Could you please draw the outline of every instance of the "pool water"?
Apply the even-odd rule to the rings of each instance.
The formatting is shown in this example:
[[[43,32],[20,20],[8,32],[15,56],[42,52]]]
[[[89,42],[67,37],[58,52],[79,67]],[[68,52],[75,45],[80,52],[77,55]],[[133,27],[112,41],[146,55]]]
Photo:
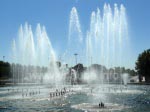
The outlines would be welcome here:
[[[38,112],[36,111],[43,112],[96,112],[94,111],[103,112],[137,112],[150,112],[150,87],[147,85],[129,85],[125,86],[121,85],[100,85],[96,84],[94,85],[60,85],[56,86],[44,85],[22,85],[7,87],[1,87],[0,90],[0,112]],[[67,92],[62,95],[55,95],[51,97],[50,98],[50,93],[54,93],[63,91],[65,86],[66,91]],[[105,106],[104,108],[99,107],[99,103],[100,103],[103,102]]]

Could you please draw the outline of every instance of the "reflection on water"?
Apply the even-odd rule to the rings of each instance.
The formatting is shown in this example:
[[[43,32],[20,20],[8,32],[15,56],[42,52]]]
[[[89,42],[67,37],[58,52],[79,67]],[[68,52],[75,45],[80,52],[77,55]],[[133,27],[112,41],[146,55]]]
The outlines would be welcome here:
[[[24,111],[32,112],[37,111],[53,111],[70,112],[95,111],[107,111],[120,112],[144,112],[149,112],[150,108],[150,87],[148,86],[143,86],[129,85],[125,87],[121,85],[102,85],[104,86],[98,85],[80,85],[82,86],[77,85],[71,86],[67,85],[63,86],[53,87],[46,85],[28,85],[24,86],[2,87],[0,89],[0,110],[5,112],[9,112],[13,111],[17,112]],[[105,108],[99,108],[98,105],[100,102],[104,102],[105,106]],[[67,93],[61,94],[62,89],[63,91],[65,86],[66,92]],[[57,96],[55,95],[56,91],[58,92]],[[52,94],[51,99],[50,97],[50,93]],[[54,92],[54,97],[53,95]]]

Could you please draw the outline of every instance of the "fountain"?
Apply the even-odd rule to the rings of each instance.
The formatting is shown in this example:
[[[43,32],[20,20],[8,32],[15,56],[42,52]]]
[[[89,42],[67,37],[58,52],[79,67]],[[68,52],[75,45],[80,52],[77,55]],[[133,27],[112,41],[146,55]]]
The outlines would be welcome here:
[[[83,50],[84,50],[83,35],[81,28],[81,27],[78,15],[77,9],[74,7],[73,7],[70,13],[69,27],[68,32],[69,32],[68,35],[68,40],[67,47],[66,51],[67,50],[66,56],[67,58],[66,57],[67,60],[65,61],[71,65],[74,65],[75,64],[72,59],[72,55],[76,53],[80,54],[80,56],[83,56],[84,55]]]
[[[82,74],[82,80],[87,83],[91,85],[92,84],[96,84],[101,83],[100,87],[97,91],[93,92],[91,92],[91,94],[96,95],[94,100],[93,98],[94,103],[87,103],[79,104],[72,106],[74,108],[83,110],[88,111],[102,111],[121,110],[127,108],[129,108],[125,106],[116,104],[107,104],[106,108],[100,109],[97,104],[95,104],[96,99],[101,99],[107,102],[106,100],[99,96],[101,95],[107,97],[104,95],[111,93],[113,90],[113,93],[118,92],[120,93],[125,92],[122,87],[118,86],[116,89],[110,90],[115,87],[108,86],[104,87],[103,83],[110,83],[109,81],[115,72],[111,74],[105,71],[103,66],[100,67],[100,71],[96,71],[95,68],[100,66],[96,65],[97,64],[105,65],[108,68],[112,68],[116,66],[120,66],[124,65],[124,61],[123,61],[122,57],[128,55],[129,53],[128,41],[128,29],[126,12],[125,8],[121,3],[120,8],[115,4],[114,3],[114,8],[113,10],[109,4],[105,4],[103,9],[103,13],[98,7],[96,12],[95,10],[91,13],[91,17],[89,29],[88,29],[85,37],[84,39],[82,34],[81,27],[78,15],[78,13],[75,7],[73,7],[70,14],[69,35],[68,41],[69,43],[69,48],[71,55],[76,52],[80,55],[84,57],[84,65],[85,63],[88,67],[89,66],[86,71]],[[128,77],[124,77],[125,73],[120,80],[122,80],[123,80],[125,85],[126,83],[126,78]],[[128,51],[123,51],[125,47]],[[121,70],[119,75],[123,75]],[[92,63],[97,63],[93,66]],[[122,82],[120,81],[120,84],[122,84]],[[103,87],[103,91],[101,90]],[[118,91],[115,90],[117,89]]]
[[[109,4],[105,4],[103,10],[100,10],[99,8],[91,13],[91,18],[89,27],[85,34],[82,32],[82,28],[77,10],[74,6],[71,10],[70,14],[67,49],[63,55],[66,65],[62,65],[61,62],[58,62],[56,54],[49,37],[48,36],[45,27],[38,24],[34,33],[32,27],[27,23],[20,26],[18,34],[18,38],[13,39],[12,44],[12,58],[13,62],[11,67],[13,76],[13,83],[19,83],[19,85],[15,85],[10,87],[6,87],[0,88],[0,108],[4,111],[22,111],[22,109],[25,111],[80,111],[78,112],[85,111],[98,111],[102,112],[115,111],[129,111],[148,110],[147,112],[149,112],[149,100],[148,102],[150,86],[133,86],[135,85],[123,86],[122,84],[126,85],[128,80],[128,74],[121,71],[117,74],[115,69],[106,69],[109,68],[115,68],[115,66],[119,66],[124,65],[123,57],[127,58],[129,48],[128,47],[128,29],[126,13],[125,7],[122,5],[118,6],[115,3],[113,9]],[[117,84],[111,84],[110,80],[113,76]],[[121,82],[118,82],[117,77],[118,75],[123,77],[119,77]],[[80,78],[84,83],[77,84],[81,81],[77,79]],[[67,63],[71,66],[78,64],[73,67],[68,67]],[[75,55],[76,63],[74,63],[74,59],[73,55]],[[21,84],[29,83],[29,85],[21,85]],[[105,106],[99,106],[100,102]],[[88,67],[83,67],[82,63]],[[139,108],[142,104],[143,109]],[[67,79],[69,83],[66,83],[66,77]],[[77,53],[78,55],[78,62],[77,59]]]
[[[74,53],[78,53],[79,61],[90,67],[93,63],[104,65],[108,68],[111,68],[116,66],[120,66],[124,64],[122,57],[129,53],[128,49],[128,31],[127,21],[125,7],[121,4],[119,9],[117,5],[118,4],[114,4],[114,8],[113,11],[109,4],[105,4],[103,10],[103,14],[99,8],[91,13],[91,17],[89,29],[87,31],[86,35],[84,36],[82,31],[78,14],[77,10],[74,6],[70,13],[69,27],[68,36],[68,46],[67,46],[64,58],[65,62],[72,66],[75,64],[72,60],[72,56]],[[44,82],[49,83],[49,82],[58,84],[64,82],[65,80],[66,73],[61,74],[59,66],[56,63],[57,60],[56,56],[55,51],[52,46],[50,39],[47,34],[45,27],[38,24],[37,25],[35,33],[33,33],[32,27],[27,23],[23,26],[21,25],[19,29],[18,38],[13,40],[12,45],[12,57],[14,61],[13,63],[17,63],[16,65],[12,64],[12,70],[14,79],[18,80],[14,82],[26,83],[24,82],[35,82],[33,83]],[[91,83],[91,76],[93,81],[99,82],[101,83],[106,82],[104,78],[105,73],[107,78],[106,79],[109,84],[110,76],[106,72],[103,66],[98,72],[93,69],[87,69],[83,75],[82,80],[84,80]],[[127,50],[123,51],[125,47]]]
[[[94,63],[100,63],[101,65],[105,65],[109,68],[110,67],[121,66],[123,63],[122,56],[125,56],[126,53],[128,54],[130,54],[126,52],[122,50],[125,48],[129,49],[128,48],[128,31],[126,14],[125,9],[123,5],[120,6],[120,10],[117,5],[116,3],[114,6],[114,12],[112,12],[112,10],[109,4],[104,4],[103,15],[102,15],[100,10],[98,7],[97,12],[93,11],[91,15],[91,19],[90,28],[87,32],[86,43],[86,57],[87,63],[89,63],[91,59],[90,58],[92,57]],[[103,75],[103,69],[101,74]],[[103,80],[102,78],[101,82]]]
[[[129,80],[128,77],[129,79],[129,74],[125,73],[123,75],[122,73],[123,84],[126,85],[127,85],[127,84]]]
[[[13,78],[18,80],[14,82],[18,82],[23,83],[29,82],[33,83],[45,82],[50,82],[50,81],[54,83],[60,83],[62,77],[58,75],[60,74],[58,68],[58,67],[56,64],[56,57],[55,52],[51,44],[51,42],[46,32],[46,30],[44,26],[42,28],[40,24],[37,24],[37,26],[35,34],[33,36],[33,32],[30,24],[29,26],[26,22],[23,28],[22,24],[19,29],[18,38],[17,40],[13,40],[12,47],[12,55],[14,62],[12,63],[18,63],[15,65],[16,64],[12,64]]]

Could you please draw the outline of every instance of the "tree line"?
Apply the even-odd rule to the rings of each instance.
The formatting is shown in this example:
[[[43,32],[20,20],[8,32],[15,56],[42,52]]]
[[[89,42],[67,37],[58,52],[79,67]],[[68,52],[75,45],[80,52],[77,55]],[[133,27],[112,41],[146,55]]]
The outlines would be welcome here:
[[[6,79],[11,77],[11,65],[7,62],[0,61],[0,79]]]
[[[150,49],[146,49],[148,50],[144,50],[141,54],[140,53],[136,62],[136,66],[135,69],[136,69],[139,76],[139,81],[141,82],[144,76],[145,78],[145,82],[150,83]]]
[[[25,65],[11,63],[13,64],[11,64],[7,62],[0,61],[0,79],[3,80],[11,78],[15,78],[15,79],[19,78],[20,79],[26,76],[29,76],[33,74],[34,73],[36,73],[36,75],[40,75],[38,76],[45,74],[48,70],[48,68],[43,66],[42,67],[40,66],[27,65],[29,66]]]
[[[140,54],[139,55],[135,64],[136,66],[135,65],[135,70],[127,69],[124,67],[116,67],[108,69],[104,66],[96,64],[93,64],[91,67],[87,68],[86,67],[83,69],[97,68],[97,70],[102,71],[103,69],[103,73],[119,73],[117,74],[123,73],[127,73],[131,75],[132,76],[136,76],[138,73],[139,79],[140,83],[141,82],[144,76],[146,82],[150,82],[150,49],[146,50],[145,50]],[[25,74],[26,72],[30,73],[34,73],[36,71],[37,75],[39,72],[39,74],[43,74],[47,72],[48,68],[47,67],[33,66],[31,65],[27,66],[19,64],[11,64],[7,62],[0,61],[0,79],[5,79],[12,78],[13,76],[13,74],[19,74],[17,75],[21,74],[22,70]],[[14,71],[12,70],[15,69]]]

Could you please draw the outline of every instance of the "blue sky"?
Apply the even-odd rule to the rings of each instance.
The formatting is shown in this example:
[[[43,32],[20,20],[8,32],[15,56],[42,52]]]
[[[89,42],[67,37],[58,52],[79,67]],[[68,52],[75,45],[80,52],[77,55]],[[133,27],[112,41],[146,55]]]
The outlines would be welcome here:
[[[149,14],[150,8],[150,0],[0,0],[0,60],[2,60],[3,55],[6,56],[6,60],[8,61],[10,60],[9,55],[9,53],[11,49],[11,43],[13,38],[16,38],[19,26],[24,23],[27,22],[32,25],[32,28],[35,29],[37,23],[40,23],[41,25],[45,25],[46,27],[47,32],[51,40],[53,47],[58,51],[56,52],[63,53],[65,50],[65,44],[67,41],[69,21],[69,16],[71,8],[74,6],[77,8],[81,25],[81,26],[83,33],[89,28],[90,16],[92,11],[97,9],[98,6],[100,9],[104,9],[103,8],[104,3],[109,3],[112,7],[114,3],[120,4],[122,3],[126,8],[128,18],[129,30],[130,39],[132,54],[131,63],[128,67],[134,68],[135,62],[137,58],[139,53],[140,53],[144,50],[150,48],[150,12]]]

